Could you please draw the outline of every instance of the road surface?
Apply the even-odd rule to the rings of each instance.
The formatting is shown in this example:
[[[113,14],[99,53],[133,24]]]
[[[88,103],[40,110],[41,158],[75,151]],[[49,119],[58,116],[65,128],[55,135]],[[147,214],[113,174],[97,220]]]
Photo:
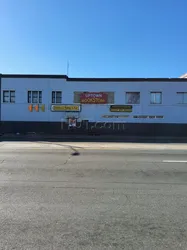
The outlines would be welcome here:
[[[129,144],[112,145],[95,143],[91,144],[71,143],[67,144],[12,142],[1,142],[0,148],[0,250],[60,250],[77,249],[93,250],[113,249],[158,250],[165,249],[174,250],[187,249],[187,145],[181,145],[165,145]],[[79,151],[80,155],[73,156],[74,148]]]

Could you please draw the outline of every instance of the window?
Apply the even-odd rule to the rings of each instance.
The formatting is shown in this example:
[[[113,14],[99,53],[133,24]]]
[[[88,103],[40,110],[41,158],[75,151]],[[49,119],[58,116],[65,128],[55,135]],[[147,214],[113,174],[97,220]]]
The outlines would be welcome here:
[[[140,104],[140,92],[126,92],[126,104]]]
[[[161,104],[162,102],[162,92],[151,92],[151,98],[150,103],[153,104]]]
[[[42,103],[42,91],[28,91],[28,103]]]
[[[187,92],[177,92],[178,105],[179,104],[187,104]]]
[[[52,103],[62,103],[62,92],[60,91],[52,91]]]
[[[7,90],[3,91],[3,103],[15,103],[15,91],[12,91]]]

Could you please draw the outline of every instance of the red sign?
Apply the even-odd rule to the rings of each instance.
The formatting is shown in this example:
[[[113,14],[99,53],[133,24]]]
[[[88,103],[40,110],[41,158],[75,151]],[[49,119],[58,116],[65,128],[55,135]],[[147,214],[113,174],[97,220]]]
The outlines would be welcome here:
[[[96,92],[91,92],[87,93],[82,93],[80,97],[80,103],[87,104],[106,104],[107,102],[107,95],[106,93]]]

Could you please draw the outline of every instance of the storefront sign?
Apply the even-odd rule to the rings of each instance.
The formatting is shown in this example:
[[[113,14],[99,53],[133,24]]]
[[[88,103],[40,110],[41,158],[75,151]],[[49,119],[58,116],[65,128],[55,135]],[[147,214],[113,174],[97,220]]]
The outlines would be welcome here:
[[[39,104],[41,105],[37,104],[33,105],[34,104],[30,104],[28,107],[28,108],[31,113],[34,109],[37,113],[38,112],[41,110],[43,112],[45,112],[45,104]]]
[[[69,112],[67,111],[75,112],[79,112],[80,110],[80,105],[52,105],[51,107],[51,111],[56,112]]]
[[[104,115],[101,117],[106,118],[127,118],[130,116],[126,115]]]
[[[111,105],[110,107],[110,111],[113,112],[132,112],[132,106],[130,105]]]
[[[106,104],[107,102],[107,95],[106,93],[94,92],[91,92],[87,93],[82,93],[80,97],[80,103],[87,104]]]

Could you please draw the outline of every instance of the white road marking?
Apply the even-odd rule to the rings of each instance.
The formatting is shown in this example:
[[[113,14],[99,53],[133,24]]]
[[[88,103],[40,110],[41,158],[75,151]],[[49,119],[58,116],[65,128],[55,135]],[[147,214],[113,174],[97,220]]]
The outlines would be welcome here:
[[[187,160],[163,160],[163,162],[168,163],[187,163]]]

